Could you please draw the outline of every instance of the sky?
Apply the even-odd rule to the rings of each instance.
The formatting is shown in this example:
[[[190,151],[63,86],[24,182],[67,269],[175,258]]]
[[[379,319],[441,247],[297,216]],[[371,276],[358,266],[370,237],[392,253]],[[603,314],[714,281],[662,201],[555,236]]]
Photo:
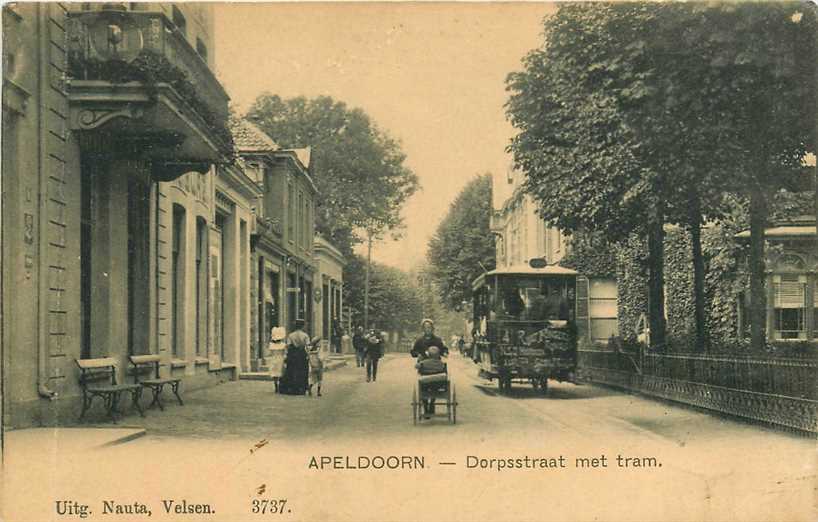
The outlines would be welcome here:
[[[506,174],[512,160],[504,150],[514,132],[505,117],[505,78],[509,72],[520,69],[523,55],[542,44],[542,19],[554,6],[542,3],[349,3],[274,3],[266,4],[216,4],[215,9],[215,69],[239,113],[246,111],[258,95],[266,91],[283,97],[327,95],[363,110],[383,129],[400,141],[407,156],[406,164],[419,178],[421,189],[404,207],[405,231],[400,241],[384,240],[373,247],[373,260],[408,270],[424,259],[427,243],[459,191],[476,175],[490,171],[495,177],[495,206],[507,195]]]

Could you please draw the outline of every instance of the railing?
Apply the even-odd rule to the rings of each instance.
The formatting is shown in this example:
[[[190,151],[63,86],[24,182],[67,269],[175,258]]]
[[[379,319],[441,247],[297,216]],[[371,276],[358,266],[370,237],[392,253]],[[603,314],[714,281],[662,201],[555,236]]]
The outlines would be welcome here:
[[[634,353],[604,350],[579,350],[579,373],[585,380],[609,385],[739,416],[812,432],[818,432],[818,357],[789,358],[738,354],[734,355]]]
[[[182,72],[215,117],[227,119],[229,97],[205,61],[170,20],[163,13],[140,11],[97,11],[77,11],[69,13],[68,33],[70,54],[75,68],[86,66],[82,71],[72,70],[72,74],[86,80],[111,80],[99,72],[105,69],[88,67],[87,64],[118,60],[126,62],[133,60],[141,53],[146,51],[155,53]]]

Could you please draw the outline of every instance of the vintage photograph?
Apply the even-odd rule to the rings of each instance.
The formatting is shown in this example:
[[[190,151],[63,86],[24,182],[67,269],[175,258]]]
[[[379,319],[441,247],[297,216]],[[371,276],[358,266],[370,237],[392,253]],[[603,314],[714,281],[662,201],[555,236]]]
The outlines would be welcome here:
[[[0,522],[108,521],[323,521],[809,522],[818,519],[818,168],[818,6],[800,1],[667,2],[141,2],[4,2],[2,6],[2,315],[0,353]]]

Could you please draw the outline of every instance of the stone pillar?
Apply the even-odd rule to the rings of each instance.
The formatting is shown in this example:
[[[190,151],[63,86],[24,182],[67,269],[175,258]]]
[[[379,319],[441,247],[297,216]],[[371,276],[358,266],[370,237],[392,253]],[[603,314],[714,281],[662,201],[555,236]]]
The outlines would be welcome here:
[[[239,276],[239,294],[238,298],[239,310],[239,352],[240,370],[250,371],[251,346],[250,329],[250,279],[251,259],[249,247],[249,227],[246,219],[239,219],[239,235],[237,243],[239,248],[239,253],[238,257],[240,265]]]
[[[223,231],[224,237],[224,251],[222,255],[224,266],[224,280],[222,284],[222,290],[224,294],[224,309],[223,313],[224,321],[224,343],[225,349],[224,362],[235,364],[239,364],[240,344],[241,339],[239,321],[240,317],[239,308],[240,301],[239,296],[241,285],[240,278],[239,231],[239,223],[235,211],[227,217]]]

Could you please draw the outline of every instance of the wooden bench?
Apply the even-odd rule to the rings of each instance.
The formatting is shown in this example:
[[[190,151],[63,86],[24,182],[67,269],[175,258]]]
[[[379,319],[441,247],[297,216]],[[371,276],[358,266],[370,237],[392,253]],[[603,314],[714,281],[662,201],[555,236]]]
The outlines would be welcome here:
[[[120,397],[123,392],[130,393],[133,405],[144,418],[144,413],[139,403],[142,391],[142,387],[136,384],[117,384],[116,373],[116,360],[110,356],[106,358],[86,359],[75,359],[81,373],[79,379],[80,385],[83,392],[83,404],[80,419],[81,421],[90,407],[94,397],[100,397],[103,401],[113,422],[116,423],[116,414],[119,413],[118,408]]]
[[[135,384],[144,387],[150,388],[154,397],[149,408],[156,404],[163,411],[164,407],[161,401],[161,395],[165,385],[170,385],[173,393],[176,397],[180,405],[184,405],[182,399],[179,393],[179,387],[181,382],[181,378],[160,378],[160,357],[157,355],[130,355],[129,359],[134,368],[134,378]],[[140,371],[145,368],[150,368],[152,376],[151,378],[140,380]]]

